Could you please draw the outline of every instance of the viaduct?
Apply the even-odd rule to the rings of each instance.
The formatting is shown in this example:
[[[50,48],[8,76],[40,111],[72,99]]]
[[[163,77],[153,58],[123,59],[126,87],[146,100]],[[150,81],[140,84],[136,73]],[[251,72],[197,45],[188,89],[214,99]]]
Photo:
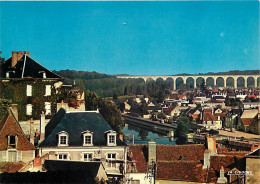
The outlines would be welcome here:
[[[233,84],[228,86],[236,88],[238,88],[238,80],[243,81],[244,86],[241,86],[246,88],[250,86],[248,86],[249,81],[252,83],[250,87],[255,87],[255,88],[259,87],[260,79],[260,75],[210,75],[175,75],[177,76],[174,75],[170,76],[117,76],[117,78],[134,79],[142,79],[146,82],[150,80],[155,80],[155,81],[159,79],[162,80],[172,80],[173,82],[173,89],[176,90],[177,86],[176,81],[181,79],[183,84],[187,84],[188,81],[194,81],[192,82],[194,86],[195,87],[199,85],[199,80],[203,80],[204,78],[205,84],[208,84],[210,80],[214,82],[214,86],[219,86],[219,83],[223,83],[221,87],[227,87],[227,81],[230,81],[228,82]]]

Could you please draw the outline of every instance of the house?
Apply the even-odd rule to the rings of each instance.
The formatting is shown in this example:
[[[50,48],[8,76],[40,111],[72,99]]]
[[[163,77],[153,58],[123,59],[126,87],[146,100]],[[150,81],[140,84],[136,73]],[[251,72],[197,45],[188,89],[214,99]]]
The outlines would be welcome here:
[[[176,117],[180,116],[180,115],[182,111],[187,109],[189,107],[183,106],[185,107],[176,107],[170,106],[172,107],[164,108],[163,107],[163,112],[167,115],[171,117]]]
[[[214,109],[212,108],[213,109],[209,108],[211,109],[204,109],[202,115],[201,121],[201,125],[205,127],[207,129],[221,129],[222,127],[222,118],[226,117],[225,116],[225,115],[221,110],[219,111],[217,110],[216,112],[218,113],[214,113]]]
[[[130,106],[127,102],[124,102],[125,106],[125,110],[129,112],[131,108],[131,104]]]
[[[119,136],[109,125],[98,111],[66,111],[65,109],[61,108],[53,117],[46,126],[45,131],[45,138],[39,145],[40,156],[46,160],[58,160],[84,162],[99,162],[103,165],[108,176],[118,177],[122,177],[124,170],[123,171],[126,155],[126,144],[120,140]]]
[[[24,120],[28,120],[31,118],[37,119],[39,117],[43,110],[47,116],[52,116],[55,112],[57,97],[60,94],[58,89],[62,86],[63,78],[51,71],[44,67],[36,61],[30,57],[30,51],[25,51],[23,52],[19,51],[17,52],[12,52],[12,57],[1,63],[0,64],[0,97],[6,99],[10,99],[14,103],[18,105],[18,109],[19,113],[18,121]]]
[[[230,128],[237,128],[238,122],[238,120],[242,113],[243,112],[242,109],[231,109],[227,114],[226,112],[225,123],[225,127]]]
[[[260,114],[258,109],[248,109],[244,110],[240,118],[239,117],[238,125],[237,129],[247,132],[251,132],[256,134],[260,134],[260,123],[259,116]]]
[[[231,178],[228,174],[229,171],[235,167],[248,152],[242,151],[229,151],[225,148],[216,148],[216,143],[214,137],[206,137],[206,145],[201,144],[179,145],[156,145],[156,142],[151,141],[146,145],[129,145],[129,159],[128,163],[131,167],[128,166],[128,173],[129,177],[127,177],[128,181],[132,180],[137,183],[149,183],[145,180],[155,177],[156,183],[159,184],[163,184],[172,183],[170,184],[189,183],[197,184],[200,183],[227,183]],[[151,169],[156,167],[156,173]]]
[[[259,182],[260,174],[260,148],[257,149],[249,153],[245,156],[246,162],[246,166],[243,170],[249,173],[245,175],[245,183],[257,183]]]
[[[33,143],[28,140],[19,124],[17,119],[15,115],[11,109],[9,109],[7,114],[0,123],[0,162],[21,162],[26,163],[34,159],[35,157],[35,149],[36,149]],[[29,138],[34,140],[34,134],[33,136]],[[20,165],[22,164],[17,164]]]
[[[199,117],[201,112],[197,109],[193,108],[195,109],[191,109],[188,113],[188,116],[192,118],[192,120],[196,122],[197,121]]]
[[[62,85],[61,89],[60,87],[61,95],[62,93],[64,97],[61,97],[61,102],[59,103],[57,103],[57,113],[60,108],[64,108],[69,111],[85,111],[85,95],[84,90],[82,90],[75,84],[73,85]]]
[[[244,109],[251,109],[256,108],[260,108],[260,102],[243,102],[242,104]]]

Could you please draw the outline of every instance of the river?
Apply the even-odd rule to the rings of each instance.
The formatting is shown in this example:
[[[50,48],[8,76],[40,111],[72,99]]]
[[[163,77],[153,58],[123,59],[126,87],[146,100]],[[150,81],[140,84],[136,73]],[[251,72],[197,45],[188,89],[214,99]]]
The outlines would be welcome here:
[[[124,141],[128,144],[133,144],[132,137],[134,137],[134,144],[145,144],[151,139],[152,139],[158,144],[176,144],[175,140],[172,139],[174,138],[170,138],[166,135],[152,131],[150,130],[126,123],[125,124],[123,131],[125,135],[126,139],[126,141]]]

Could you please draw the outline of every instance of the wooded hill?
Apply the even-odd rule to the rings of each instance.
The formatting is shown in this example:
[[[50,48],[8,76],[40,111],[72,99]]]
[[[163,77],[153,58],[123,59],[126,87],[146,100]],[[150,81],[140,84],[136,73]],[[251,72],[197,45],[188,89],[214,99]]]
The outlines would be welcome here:
[[[72,70],[63,70],[59,71],[53,71],[61,76],[65,78],[64,84],[72,84],[75,82],[81,88],[87,90],[94,91],[101,97],[110,97],[116,94],[117,96],[126,95],[141,95],[154,96],[163,95],[171,89],[173,85],[171,81],[153,81],[145,83],[143,80],[137,79],[117,79],[115,75],[102,74],[97,72],[78,71]],[[247,70],[243,71],[235,70],[234,71],[213,73],[211,72],[203,74],[197,74],[200,75],[226,75],[228,74],[233,75],[256,75],[260,74],[260,70]],[[184,88],[193,88],[193,86],[189,84],[185,85],[180,85],[180,87]],[[177,87],[181,82],[177,81]],[[238,85],[240,85],[241,81],[238,81]],[[190,75],[189,73],[184,75]]]

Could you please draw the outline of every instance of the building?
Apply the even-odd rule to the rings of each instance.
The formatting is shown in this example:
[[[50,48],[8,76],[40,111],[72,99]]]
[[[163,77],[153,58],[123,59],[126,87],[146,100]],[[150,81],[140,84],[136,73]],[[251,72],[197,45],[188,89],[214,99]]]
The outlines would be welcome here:
[[[19,114],[18,121],[24,120],[28,120],[31,118],[37,119],[43,111],[47,116],[51,117],[56,111],[56,103],[58,99],[59,93],[59,89],[62,85],[63,78],[51,71],[44,67],[36,61],[30,57],[30,52],[26,51],[22,52],[20,51],[18,52],[12,52],[12,57],[1,63],[0,64],[0,98],[7,99],[11,99],[13,103],[17,104]]]
[[[208,183],[212,184],[219,183],[226,183],[231,180],[232,183],[241,184],[231,177],[228,172],[235,168],[244,168],[243,157],[249,152],[241,151],[229,151],[225,148],[216,148],[216,138],[207,136],[206,145],[201,144],[179,145],[157,145],[152,141],[147,144],[149,145],[133,145],[129,146],[129,156],[130,160],[128,163],[128,173],[128,183],[131,183],[130,180],[136,183],[153,183],[152,176],[155,176],[156,184],[182,184],[193,183],[191,184]],[[156,172],[152,172],[154,167],[156,168]],[[149,180],[150,176],[152,179]]]
[[[236,127],[240,130],[247,132],[255,133],[256,134],[260,134],[260,123],[259,116],[260,114],[258,109],[247,109],[245,110],[244,110],[241,116],[238,121],[238,126]]]
[[[204,109],[202,114],[201,121],[201,125],[205,127],[207,129],[221,129],[223,125],[222,126],[222,121],[225,116],[225,113],[221,113],[223,112],[219,109],[218,108],[215,112],[214,109],[214,108],[210,109]]]
[[[33,160],[35,157],[35,149],[36,149],[33,143],[28,140],[18,122],[16,116],[11,109],[10,109],[7,114],[0,123],[0,162],[21,162],[26,163]],[[32,138],[34,139],[34,134]],[[17,164],[20,165],[22,164]]]
[[[113,130],[98,111],[87,111],[69,112],[62,108],[53,117],[46,126],[45,131],[45,138],[39,145],[40,156],[46,160],[60,160],[67,161],[90,162],[98,162],[103,165],[108,176],[122,177],[124,173],[124,167],[126,156],[126,144],[119,139],[119,135]]]

